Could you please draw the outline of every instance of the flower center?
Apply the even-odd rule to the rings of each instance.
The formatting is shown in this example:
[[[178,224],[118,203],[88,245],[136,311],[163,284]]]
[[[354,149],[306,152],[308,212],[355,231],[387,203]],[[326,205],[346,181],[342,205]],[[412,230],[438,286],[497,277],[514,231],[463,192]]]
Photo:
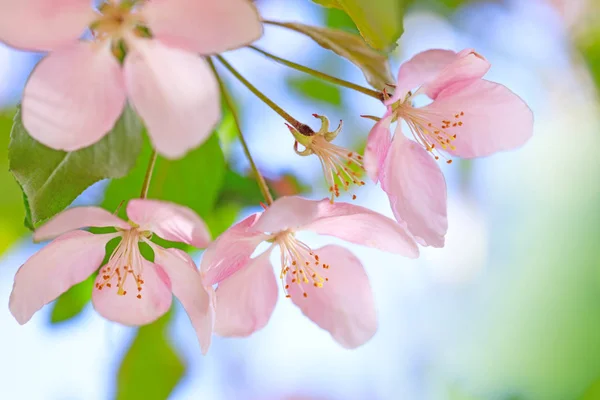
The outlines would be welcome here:
[[[142,277],[143,269],[143,258],[139,250],[138,243],[144,234],[134,229],[123,232],[123,238],[111,255],[107,264],[100,269],[101,280],[95,284],[96,290],[103,290],[105,287],[109,289],[115,286],[117,290],[117,295],[124,296],[129,293],[125,290],[125,285],[128,280],[133,280],[137,287],[137,298],[141,300],[144,281]]]
[[[442,115],[413,107],[409,100],[399,104],[396,110],[396,114],[399,118],[403,118],[406,122],[414,139],[424,147],[429,152],[431,152],[436,160],[444,158],[448,164],[452,164],[452,159],[446,158],[442,152],[457,150],[453,143],[457,136],[457,130],[461,128],[464,124],[462,118],[465,114],[461,109],[450,115]]]
[[[101,15],[90,25],[90,29],[96,42],[101,43],[106,41],[110,42],[111,51],[117,60],[123,61],[128,50],[127,40],[130,35],[146,38],[151,38],[152,34],[145,24],[144,20],[139,11],[143,5],[143,1],[139,0],[123,0],[119,2],[115,0],[108,0],[101,4],[98,8]]]
[[[319,134],[315,134],[305,143],[306,150],[311,152],[319,157],[331,197],[331,203],[335,197],[340,197],[340,185],[346,192],[352,184],[359,186],[365,185],[365,182],[360,179],[359,171],[365,171],[362,162],[363,158],[357,153],[331,143],[324,136]],[[297,141],[294,149],[297,151]],[[353,195],[353,199],[356,199],[356,195]]]
[[[122,1],[118,3],[109,1],[100,5],[98,9],[102,15],[90,26],[96,40],[113,39],[121,39],[126,32],[133,30],[136,26],[142,22],[141,19],[134,9],[134,3]]]
[[[308,293],[305,289],[305,285],[311,285],[316,288],[322,288],[324,283],[330,280],[319,274],[320,269],[328,270],[331,265],[323,263],[318,254],[310,249],[306,244],[296,239],[294,233],[290,231],[285,231],[277,235],[273,240],[279,245],[281,254],[281,269],[280,278],[282,286],[287,298],[291,297],[289,291],[290,285],[298,285],[302,293],[304,298],[308,297]]]

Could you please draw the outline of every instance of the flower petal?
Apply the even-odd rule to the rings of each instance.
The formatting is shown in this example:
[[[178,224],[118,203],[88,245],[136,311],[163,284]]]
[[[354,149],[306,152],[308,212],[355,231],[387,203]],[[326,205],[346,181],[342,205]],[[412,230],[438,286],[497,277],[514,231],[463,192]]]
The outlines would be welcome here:
[[[77,40],[96,17],[90,0],[20,0],[16,1],[7,0],[0,2],[0,41],[13,47],[31,51],[47,51]]]
[[[120,66],[106,46],[98,47],[88,43],[81,42],[48,54],[37,66],[32,73],[25,87],[22,104],[22,116],[24,126],[33,138],[53,149],[69,151],[77,150],[94,144],[113,128],[125,105],[126,97]]]
[[[462,125],[448,128],[446,132],[450,135],[456,134],[456,139],[451,143],[457,148],[448,152],[460,157],[467,158],[487,156],[496,152],[514,149],[524,144],[533,135],[533,113],[524,101],[505,86],[485,80],[479,80],[466,86],[459,83],[451,86],[442,91],[434,102],[422,109],[440,117],[449,118],[460,112],[465,112],[460,118]]]
[[[256,8],[250,1],[246,0],[193,1],[189,0],[153,0],[144,6],[143,13],[149,27],[156,38],[169,46],[178,47],[192,52],[206,55],[219,53],[246,45],[258,39],[262,34],[262,25]]]
[[[122,229],[130,229],[131,226],[116,216],[106,210],[99,207],[74,207],[61,212],[36,230],[33,235],[34,241],[42,241],[54,238],[67,232],[87,227],[114,227]]]
[[[31,257],[21,266],[15,277],[13,289],[10,298],[9,307],[12,314],[21,325],[29,321],[33,314],[65,292],[72,286],[85,280],[99,267],[104,259],[106,243],[117,235],[96,235],[83,231],[73,231],[60,236]]]
[[[452,62],[443,67],[434,77],[423,85],[419,91],[422,92],[432,99],[436,99],[441,91],[450,86],[461,83],[463,85],[473,81],[478,80],[484,76],[490,68],[490,63],[482,56],[471,49],[465,49],[457,54]]]
[[[253,225],[261,213],[251,215],[251,216],[231,227],[215,240],[209,246],[204,252],[200,268],[204,277],[205,285],[212,285],[220,282],[232,275],[245,266],[251,259],[251,257],[257,246],[268,237],[261,232],[253,229]]]
[[[412,258],[418,257],[419,250],[414,240],[404,227],[391,219],[363,207],[348,203],[336,202],[332,205],[328,199],[318,202],[319,216],[312,223],[305,225],[300,229],[313,231],[319,234],[334,236],[349,242],[374,248]]]
[[[130,219],[139,226],[141,230],[145,230],[150,231],[167,240],[189,244],[199,248],[205,248],[210,242],[211,235],[204,221],[191,209],[173,203],[155,200],[145,199],[131,199],[127,206],[127,214]]]
[[[196,332],[203,354],[206,354],[210,346],[214,322],[216,301],[212,287],[205,287],[200,274],[193,261],[188,254],[178,249],[163,249],[156,246],[155,251],[155,263],[161,266],[169,277],[172,287],[173,294],[177,297],[184,308]]]
[[[373,180],[377,184],[379,172],[385,160],[389,147],[391,144],[391,134],[390,127],[393,117],[389,111],[384,117],[375,124],[368,136],[364,156],[364,167],[371,180]]]
[[[241,337],[248,336],[266,325],[274,309],[277,299],[277,282],[269,258],[272,251],[268,250],[253,260],[247,265],[220,283],[216,291],[217,303],[215,329],[216,333],[222,336],[230,336]]]
[[[475,80],[483,77],[490,67],[489,62],[471,49],[466,49],[458,53],[448,50],[433,49],[419,53],[400,67],[397,86],[393,97],[385,103],[391,104],[399,100],[403,100],[407,93],[416,88],[420,87],[419,91],[435,99],[442,89],[456,82]]]
[[[443,247],[445,241],[444,237],[447,230],[447,197],[445,180],[440,168],[431,155],[420,145],[406,138],[399,130],[395,136],[385,163],[385,170],[381,177],[382,187],[388,195],[392,209],[397,220],[406,224],[407,228],[417,239],[422,244],[437,247]]]
[[[124,71],[127,90],[135,108],[144,121],[153,144],[160,154],[169,158],[180,158],[190,150],[200,145],[209,137],[220,118],[219,88],[215,76],[205,60],[194,54],[178,49],[168,47],[155,40],[139,39],[133,41],[131,50],[125,60]]]
[[[122,295],[117,294],[118,289],[114,284],[111,288],[106,286],[101,289],[94,287],[92,294],[93,306],[98,313],[107,319],[128,326],[137,326],[149,324],[164,315],[170,308],[172,301],[172,295],[169,278],[161,267],[142,258],[143,268],[143,282],[142,291],[138,292],[137,284],[134,278],[130,276],[125,281],[123,288],[126,294]],[[96,285],[105,282],[100,273],[96,280]]]
[[[330,245],[316,250],[323,258],[337,260],[327,271],[325,275],[328,279],[320,289],[311,285],[300,286],[291,282],[290,274],[288,277],[289,292],[291,299],[302,311],[305,315],[322,328],[328,331],[336,341],[346,348],[355,348],[370,340],[376,332],[378,323],[374,300],[368,278],[360,261],[350,251],[336,245]],[[307,293],[307,298],[302,294]]]
[[[286,230],[295,230],[315,220],[319,215],[319,201],[308,200],[297,196],[292,196],[288,197],[282,197],[278,199],[263,212],[252,228],[262,232],[266,232],[275,233]]]
[[[394,96],[386,101],[386,104],[391,104],[404,99],[408,92],[419,87],[437,75],[437,73],[456,58],[456,53],[450,50],[432,49],[417,54],[409,60],[403,63],[400,67]]]

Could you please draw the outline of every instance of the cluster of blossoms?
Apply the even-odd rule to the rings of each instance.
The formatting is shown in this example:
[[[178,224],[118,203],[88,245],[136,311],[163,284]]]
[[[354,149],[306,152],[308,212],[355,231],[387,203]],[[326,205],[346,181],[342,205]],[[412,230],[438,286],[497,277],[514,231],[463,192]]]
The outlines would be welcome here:
[[[64,211],[36,230],[34,240],[55,239],[18,269],[9,308],[19,323],[26,323],[34,313],[72,287],[97,272],[92,299],[95,310],[108,319],[127,325],[144,325],[167,313],[175,294],[190,317],[203,351],[207,352],[213,331],[222,336],[247,336],[266,325],[276,304],[278,288],[307,316],[347,349],[359,346],[375,335],[377,318],[372,292],[363,265],[350,251],[335,244],[316,249],[297,239],[297,232],[309,231],[411,258],[419,257],[419,246],[443,247],[447,226],[446,184],[438,162],[452,163],[452,157],[473,158],[519,147],[532,136],[533,116],[526,104],[506,87],[483,79],[491,64],[472,49],[460,51],[430,50],[418,54],[400,67],[396,82],[380,93],[385,112],[369,133],[364,156],[332,143],[342,130],[342,124],[332,131],[327,117],[316,115],[322,126],[316,133],[304,124],[289,123],[295,150],[300,156],[318,156],[331,197],[316,201],[295,197],[282,197],[237,224],[212,242],[206,225],[191,209],[171,203],[137,198],[127,204],[128,223],[98,207],[76,207]],[[71,151],[92,145],[110,131],[128,101],[143,120],[155,149],[164,157],[177,158],[204,142],[220,118],[219,84],[205,56],[247,45],[262,35],[262,23],[253,5],[246,0],[193,1],[189,0],[107,1],[94,10],[88,0],[30,0],[0,4],[0,41],[21,49],[51,51],[36,67],[26,86],[22,104],[23,123],[33,138],[52,148]],[[387,193],[396,221],[357,205],[337,201],[341,190],[364,185],[363,172]],[[199,270],[185,251],[160,247],[152,240],[153,236],[205,249]],[[114,227],[114,233],[93,234],[81,228]],[[152,262],[141,255],[140,242],[149,246],[154,254]],[[279,284],[270,259],[276,248],[280,255],[277,267]],[[431,101],[424,107],[415,107],[415,97],[422,95]],[[105,265],[106,244],[119,240]],[[253,255],[261,242],[270,244],[260,255]],[[37,25],[39,29],[24,32],[19,25]],[[78,40],[87,27],[90,40]]]

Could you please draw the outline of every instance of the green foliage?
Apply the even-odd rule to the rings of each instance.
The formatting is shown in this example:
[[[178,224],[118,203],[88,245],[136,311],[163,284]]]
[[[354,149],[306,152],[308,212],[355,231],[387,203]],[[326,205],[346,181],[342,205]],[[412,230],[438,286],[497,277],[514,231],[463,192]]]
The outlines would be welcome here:
[[[584,59],[586,62],[590,70],[590,72],[595,82],[597,87],[600,88],[600,29],[596,29],[595,32],[591,32],[586,38],[586,40],[583,40],[578,44]]]
[[[600,398],[600,378],[599,378],[590,385],[582,396],[577,399],[579,400],[599,400]]]
[[[352,20],[346,13],[341,10],[334,8],[328,8],[324,9],[325,13],[325,25],[331,28],[344,30],[352,33],[359,34],[359,32]]]
[[[74,152],[66,152],[51,149],[34,140],[27,132],[22,124],[20,112],[16,114],[12,131],[8,154],[10,162],[10,169],[23,191],[26,211],[25,224],[31,230],[67,207],[77,196],[94,183],[105,178],[119,178],[128,174],[137,159],[142,144],[141,125],[133,111],[126,109],[112,131],[96,144]]]
[[[403,20],[405,5],[405,0],[380,0],[376,1],[370,0],[312,0],[322,6],[336,8],[342,10],[352,19],[363,37],[370,46],[378,50],[388,52],[395,48],[398,40],[403,32]]]
[[[330,105],[341,106],[343,100],[341,91],[339,87],[313,77],[301,75],[303,76],[293,76],[287,79],[288,86],[298,94],[312,101]]]
[[[50,322],[53,324],[59,324],[70,320],[80,314],[86,306],[91,301],[91,297],[95,276],[91,276],[90,278],[72,287],[66,292],[58,298],[53,307],[50,317]]]
[[[2,196],[0,196],[0,255],[26,232],[22,223],[23,195],[18,185],[8,170],[8,147],[13,117],[12,113],[0,113],[0,188],[2,188]]]
[[[218,237],[220,235],[233,225],[240,211],[240,205],[236,203],[224,203],[218,202],[221,204],[217,207],[204,219],[208,226],[214,238]]]
[[[131,346],[124,357],[117,375],[117,392],[115,398],[119,400],[131,400],[135,399],[154,400],[163,400],[167,398],[184,375],[185,367],[181,359],[169,341],[167,329],[171,314],[169,313],[154,323],[140,328]]]
[[[282,23],[281,25],[309,36],[321,46],[334,52],[340,56],[346,58],[360,68],[369,84],[376,88],[381,90],[385,88],[386,84],[394,82],[387,56],[369,47],[360,36],[340,30],[335,29],[311,26],[298,23]]]
[[[259,188],[256,180],[251,177],[242,175],[230,169],[228,169],[226,173],[222,192],[220,202],[235,203],[245,206],[254,206],[260,203],[263,199],[262,194]]]
[[[216,131],[222,150],[225,155],[229,154],[232,145],[237,139],[237,134],[235,126],[235,122],[234,118],[232,114],[228,109],[224,108],[223,111],[223,116],[220,124]]]
[[[217,136],[213,135],[200,147],[190,152],[180,160],[170,160],[158,157],[154,170],[147,198],[169,201],[191,208],[204,218],[214,209],[224,181],[226,168],[225,161]],[[137,164],[130,174],[125,178],[113,180],[108,185],[102,207],[115,211],[122,201],[124,205],[130,199],[139,197],[142,184],[146,171],[151,152],[150,143],[146,142],[143,147],[142,153]],[[119,214],[122,218],[126,218],[125,207],[121,207]]]

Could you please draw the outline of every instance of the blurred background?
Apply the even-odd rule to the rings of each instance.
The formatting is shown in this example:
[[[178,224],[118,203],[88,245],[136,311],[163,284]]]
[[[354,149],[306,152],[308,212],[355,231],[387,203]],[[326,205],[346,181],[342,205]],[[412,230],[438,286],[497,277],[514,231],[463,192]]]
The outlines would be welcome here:
[[[379,331],[370,342],[354,351],[344,350],[289,302],[281,299],[267,328],[246,339],[215,339],[208,356],[202,357],[193,329],[179,304],[162,320],[138,330],[113,324],[96,315],[89,302],[92,284],[87,280],[38,313],[26,326],[19,326],[6,308],[15,271],[41,245],[33,245],[24,224],[23,196],[8,170],[6,151],[13,114],[28,74],[41,56],[0,47],[0,167],[0,305],[0,368],[0,399],[57,400],[75,399],[344,400],[362,399],[503,400],[600,400],[600,103],[600,0],[414,0],[405,16],[405,32],[393,57],[394,75],[399,63],[428,48],[475,48],[493,63],[487,78],[504,84],[523,97],[535,112],[535,137],[522,149],[480,160],[443,165],[449,188],[449,230],[445,249],[424,249],[421,259],[413,261],[354,246],[353,250],[364,263],[374,290],[380,321]],[[213,140],[181,161],[159,161],[149,197],[164,197],[190,205],[207,220],[215,236],[242,217],[257,210],[260,197],[238,142],[230,113],[226,115]],[[224,55],[234,66],[296,118],[316,126],[310,116],[314,112],[345,121],[345,129],[338,141],[356,149],[363,148],[371,123],[358,115],[382,113],[380,104],[370,98],[332,86],[273,63],[250,50],[243,49]],[[315,200],[327,196],[317,158],[297,158],[284,122],[220,69],[237,102],[245,134],[259,166],[278,195],[302,192]],[[270,25],[259,45],[279,55],[364,85],[360,70],[298,34]],[[343,12],[321,8],[306,0],[260,0],[256,2],[265,18],[355,30]],[[113,210],[132,191],[138,193],[150,151],[147,145],[131,177],[95,185],[78,198],[75,204],[101,204]],[[387,200],[379,188],[369,184],[356,191],[358,202],[391,216]],[[307,236],[306,241],[316,247],[330,240]]]

